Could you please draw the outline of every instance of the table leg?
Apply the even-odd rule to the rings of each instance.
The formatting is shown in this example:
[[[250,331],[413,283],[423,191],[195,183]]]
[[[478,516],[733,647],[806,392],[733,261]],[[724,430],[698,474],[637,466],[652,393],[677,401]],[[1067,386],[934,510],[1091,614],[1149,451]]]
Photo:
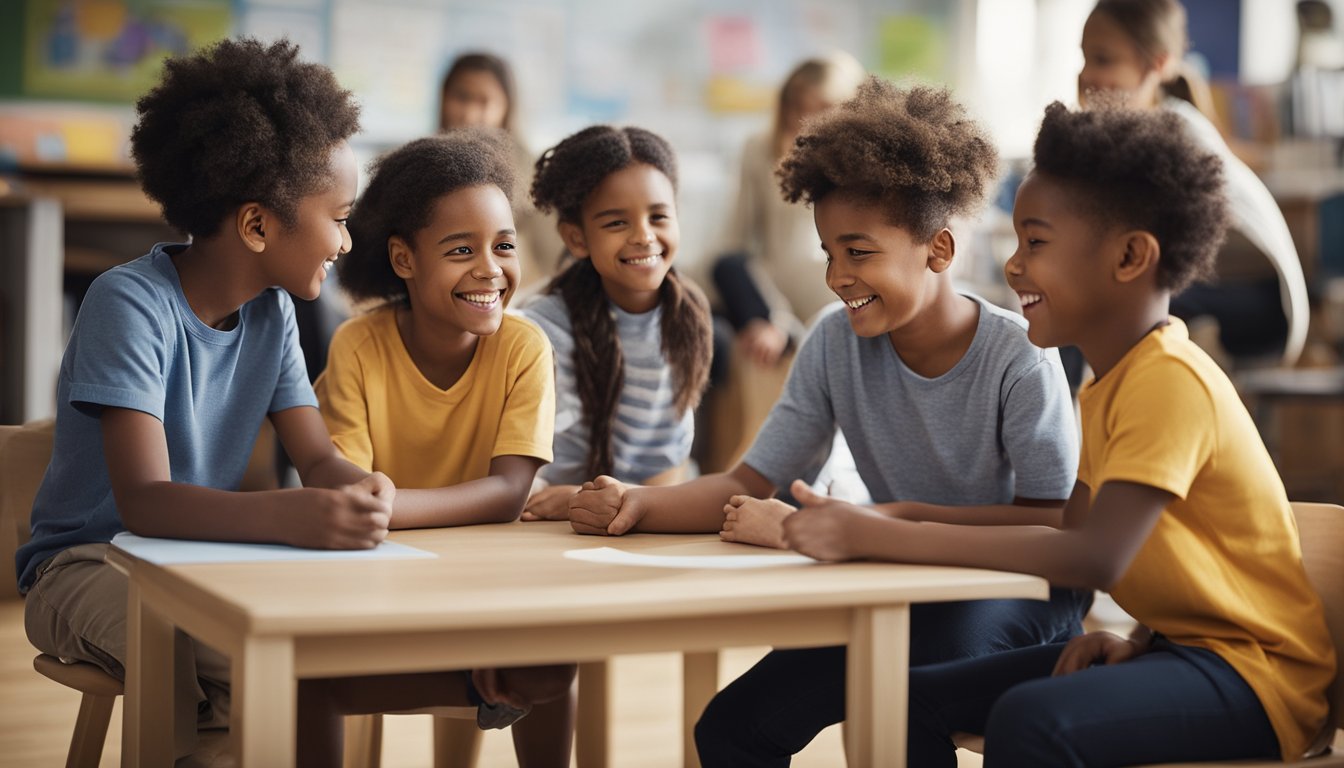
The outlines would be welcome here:
[[[127,649],[123,722],[122,766],[172,766],[174,761],[173,737],[175,632],[173,626],[143,603],[135,580],[130,578],[128,586],[127,625]]]
[[[849,764],[855,766],[887,766],[905,768],[908,708],[909,633],[910,611],[909,604],[856,609],[847,655],[846,748]]]
[[[709,702],[718,691],[718,678],[719,654],[715,651],[683,654],[683,768],[701,768],[694,737],[694,727],[700,716]]]
[[[249,637],[244,640],[242,652],[233,660],[231,686],[231,726],[234,750],[241,767],[274,766],[278,768],[288,768],[294,765],[296,753],[297,682],[294,674],[294,651],[292,637]]]
[[[576,760],[579,768],[607,768],[609,760],[610,740],[609,702],[611,689],[608,660],[579,664],[576,734]]]

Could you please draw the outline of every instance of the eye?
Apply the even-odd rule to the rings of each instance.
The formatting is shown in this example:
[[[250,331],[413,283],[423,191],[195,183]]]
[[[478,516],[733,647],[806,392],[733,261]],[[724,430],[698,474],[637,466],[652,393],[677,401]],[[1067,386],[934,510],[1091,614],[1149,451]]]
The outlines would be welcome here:
[[[655,222],[659,222],[664,221],[670,219],[670,216],[664,213],[655,213],[650,216],[650,220]]]
[[[341,218],[335,220],[337,224],[343,227],[348,227],[348,222],[349,216]]]
[[[603,224],[602,227],[605,229],[615,229],[625,225],[627,223],[623,220],[612,220]]]
[[[853,258],[862,258],[873,253],[873,251],[862,250],[853,248],[847,248],[847,254]]]
[[[496,244],[495,248],[502,251],[511,252],[516,250],[516,243],[506,241]]]
[[[444,255],[449,256],[468,256],[472,255],[472,249],[468,246],[460,246],[449,251]]]

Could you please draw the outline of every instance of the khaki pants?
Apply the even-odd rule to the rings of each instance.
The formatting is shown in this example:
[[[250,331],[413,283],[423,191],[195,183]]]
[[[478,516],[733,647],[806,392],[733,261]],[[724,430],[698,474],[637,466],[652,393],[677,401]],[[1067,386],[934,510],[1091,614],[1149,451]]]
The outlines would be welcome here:
[[[30,642],[39,650],[67,662],[80,661],[93,664],[124,681],[127,637],[126,622],[128,584],[126,576],[104,561],[110,544],[82,544],[60,552],[39,566],[37,577],[25,600],[25,627]],[[175,756],[187,756],[197,749],[197,729],[228,727],[230,669],[228,658],[179,631],[176,638],[174,674],[175,704]]]

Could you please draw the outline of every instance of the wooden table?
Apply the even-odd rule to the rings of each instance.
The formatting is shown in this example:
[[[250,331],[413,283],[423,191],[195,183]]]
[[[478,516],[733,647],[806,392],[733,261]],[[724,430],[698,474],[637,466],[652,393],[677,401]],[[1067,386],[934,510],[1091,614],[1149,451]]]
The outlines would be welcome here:
[[[847,750],[853,765],[905,766],[909,613],[911,603],[987,598],[1046,598],[1047,582],[1030,576],[971,569],[875,564],[804,565],[745,570],[669,569],[581,562],[562,557],[565,550],[606,546],[653,554],[742,554],[764,550],[721,542],[713,535],[633,535],[609,538],[574,535],[567,524],[538,522],[399,532],[394,540],[439,554],[432,560],[155,566],[114,549],[108,559],[130,575],[123,765],[171,765],[173,628],[184,630],[232,658],[232,723],[234,746],[243,766],[293,765],[297,678],[601,660],[617,654],[676,651],[701,653],[734,646],[800,647],[848,644]]]

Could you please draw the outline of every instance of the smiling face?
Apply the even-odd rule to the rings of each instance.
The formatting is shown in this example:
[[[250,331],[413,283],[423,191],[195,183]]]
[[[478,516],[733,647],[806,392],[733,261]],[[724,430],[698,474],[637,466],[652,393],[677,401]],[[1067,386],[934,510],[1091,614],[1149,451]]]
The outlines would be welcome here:
[[[1014,209],[1014,226],[1018,240],[1017,250],[1005,265],[1006,280],[1020,298],[1024,315],[1029,322],[1028,337],[1036,346],[1049,347],[1083,343],[1090,329],[1102,327],[1111,313],[1112,293],[1106,249],[1110,247],[1112,238],[1092,219],[1077,213],[1076,195],[1066,184],[1036,172],[1030,173],[1019,188]]]
[[[516,250],[516,234],[511,206],[505,194],[493,183],[462,188],[440,197],[432,207],[429,223],[408,240],[395,236],[389,239],[389,256],[394,270],[405,282],[413,314],[448,333],[463,332],[485,337],[499,330],[505,306],[519,280],[520,271]]]
[[[329,180],[321,191],[303,197],[296,207],[293,224],[287,225],[277,218],[265,240],[267,284],[280,286],[302,299],[313,300],[320,294],[322,283],[340,255],[350,250],[351,242],[346,223],[356,194],[357,178],[357,164],[351,148],[342,140],[331,152]]]
[[[1102,92],[1130,107],[1149,108],[1157,103],[1162,77],[1161,70],[1168,57],[1164,56],[1157,62],[1148,62],[1135,43],[1118,23],[1105,13],[1092,12],[1084,27],[1081,45],[1085,63],[1078,77],[1079,102],[1086,106],[1090,97]]]
[[[605,292],[614,303],[627,312],[640,313],[653,309],[658,303],[659,290],[676,254],[679,238],[673,184],[663,172],[648,164],[636,163],[606,176],[588,196],[581,207],[579,223],[561,222],[560,232],[570,252],[577,258],[590,259],[602,282]]]
[[[828,287],[844,302],[851,325],[856,334],[865,337],[900,332],[936,298],[936,276],[951,264],[951,236],[944,229],[929,243],[919,243],[907,229],[893,224],[882,210],[833,192],[814,204],[815,223],[828,257],[826,277]]]
[[[464,69],[453,76],[444,91],[442,98],[441,127],[445,129],[468,127],[502,128],[509,107],[508,94],[493,73],[482,69]]]

